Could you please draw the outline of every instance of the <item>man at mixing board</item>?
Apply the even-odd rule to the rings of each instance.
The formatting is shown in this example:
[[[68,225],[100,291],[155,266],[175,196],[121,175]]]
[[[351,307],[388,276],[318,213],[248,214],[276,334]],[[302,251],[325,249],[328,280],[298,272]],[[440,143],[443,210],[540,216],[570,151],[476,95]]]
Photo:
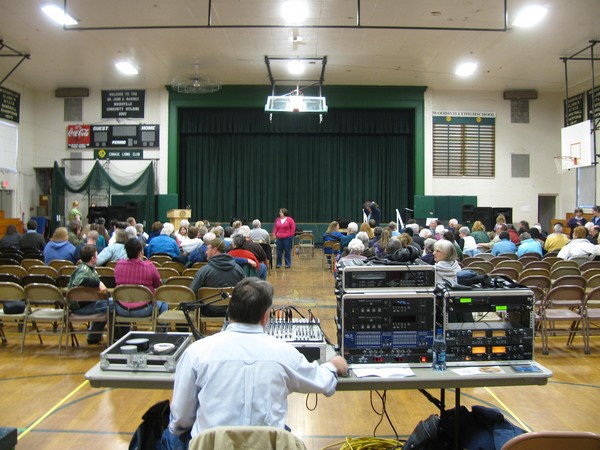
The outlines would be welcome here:
[[[334,394],[338,375],[346,374],[348,366],[345,359],[338,355],[325,364],[309,363],[303,355],[290,344],[264,333],[272,304],[273,292],[270,283],[254,278],[245,278],[235,287],[229,306],[230,323],[226,330],[193,343],[183,354],[177,366],[169,426],[163,435],[161,448],[171,450],[187,449],[190,439],[207,429],[219,426],[271,426],[284,428],[287,410],[287,397],[291,392],[310,393],[322,393],[329,397]]]

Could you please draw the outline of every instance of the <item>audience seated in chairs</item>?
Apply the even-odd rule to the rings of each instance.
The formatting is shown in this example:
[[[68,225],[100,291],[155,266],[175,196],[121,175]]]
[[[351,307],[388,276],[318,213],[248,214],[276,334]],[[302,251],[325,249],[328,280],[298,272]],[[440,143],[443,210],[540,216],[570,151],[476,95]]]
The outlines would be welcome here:
[[[206,232],[203,237],[203,243],[188,255],[187,262],[187,266],[190,267],[194,264],[198,262],[206,262],[207,260],[206,250],[209,242],[215,239],[216,235],[212,232]]]
[[[256,276],[266,280],[266,266],[264,271],[259,272],[260,264],[255,255],[250,251],[243,248],[246,239],[242,233],[233,234],[232,241],[232,245],[227,253],[235,258],[236,262],[243,267],[242,268],[247,276]]]
[[[127,241],[127,232],[123,229],[116,229],[115,234],[115,242],[110,244],[99,253],[98,258],[97,265],[102,266],[106,265],[110,261],[118,261],[122,259],[127,259],[127,253],[125,249],[125,244]]]
[[[498,256],[502,254],[511,253],[517,254],[517,248],[515,244],[510,240],[510,234],[506,231],[501,231],[498,236],[499,236],[499,242],[495,243],[491,251],[494,256]]]
[[[534,240],[528,232],[524,232],[520,234],[520,244],[517,250],[517,254],[519,258],[528,253],[533,253],[537,254],[541,257],[543,254],[542,245],[538,241]]]
[[[37,231],[38,222],[32,219],[27,222],[27,229],[25,233],[20,236],[19,248],[24,252],[26,250],[36,250],[42,252],[46,244],[44,237]]]
[[[177,258],[181,254],[177,240],[172,235],[174,231],[174,227],[171,223],[165,222],[159,235],[151,239],[148,244],[146,251],[147,257],[150,257],[155,254],[159,253],[168,255],[172,258]]]
[[[587,257],[591,257],[597,254],[596,247],[586,239],[587,231],[584,226],[578,226],[573,231],[573,240],[562,248],[558,253],[558,257],[567,260],[575,258]]]
[[[4,249],[8,248],[19,249],[20,245],[21,236],[18,231],[14,224],[9,224],[6,228],[6,232],[4,236],[0,241],[0,249]]]
[[[75,286],[89,287],[98,289],[99,294],[106,295],[107,289],[105,285],[101,282],[98,274],[95,269],[98,256],[97,248],[93,245],[85,245],[80,252],[81,263],[78,265],[76,270],[72,273],[67,287],[71,288]],[[93,314],[106,313],[107,306],[112,313],[113,307],[112,300],[110,300],[108,305],[103,299],[83,305],[73,301],[69,306],[70,311],[79,315],[91,315]],[[88,335],[87,340],[89,345],[98,344],[101,340],[101,335],[96,332],[103,330],[106,324],[105,322],[91,322],[89,330],[96,333]]]
[[[253,242],[260,243],[269,244],[271,243],[270,236],[269,232],[263,229],[259,220],[255,219],[252,223],[253,228],[250,231],[250,238]]]
[[[482,252],[478,249],[476,240],[470,235],[470,231],[468,227],[461,227],[459,230],[459,236],[463,239],[464,243],[463,248],[463,255],[472,257]]]
[[[266,264],[268,261],[267,255],[260,244],[252,241],[250,237],[250,228],[245,225],[239,227],[237,234],[241,234],[245,239],[244,244],[239,248],[252,252],[256,258],[259,263],[258,271],[261,279],[266,279],[267,273],[267,268]]]
[[[206,250],[208,261],[207,265],[198,270],[190,287],[193,292],[197,293],[200,287],[225,287],[234,286],[245,277],[245,273],[237,263],[233,257],[225,252],[225,243],[220,239],[213,239],[208,245]],[[201,308],[201,315],[224,316],[224,311],[212,311],[212,308],[206,307]]]
[[[143,245],[138,239],[134,238],[128,240],[125,245],[126,255],[128,260],[122,259],[116,264],[114,275],[116,286],[125,285],[142,285],[146,287],[153,293],[161,284],[160,276],[156,268],[152,262],[148,260],[143,260]],[[126,303],[116,303],[115,308],[116,314],[120,316],[131,317],[144,317],[152,315],[152,304],[144,302],[130,302]],[[157,300],[156,305],[159,314],[165,312],[168,308],[168,304]],[[119,335],[123,335],[125,330],[120,330]]]
[[[68,260],[75,263],[74,256],[75,248],[68,240],[68,230],[64,227],[58,227],[54,232],[52,237],[45,247],[43,252],[45,264],[49,264],[50,261],[57,259]]]

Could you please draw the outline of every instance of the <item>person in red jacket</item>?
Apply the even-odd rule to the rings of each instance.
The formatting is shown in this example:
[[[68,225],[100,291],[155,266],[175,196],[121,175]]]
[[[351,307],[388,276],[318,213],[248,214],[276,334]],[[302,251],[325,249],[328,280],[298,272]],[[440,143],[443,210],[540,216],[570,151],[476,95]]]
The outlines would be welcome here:
[[[296,229],[295,221],[290,217],[289,212],[286,208],[281,208],[279,211],[279,217],[275,220],[273,232],[276,239],[277,257],[276,268],[280,268],[282,263],[282,256],[284,256],[285,262],[285,268],[291,268],[291,261],[293,240]]]

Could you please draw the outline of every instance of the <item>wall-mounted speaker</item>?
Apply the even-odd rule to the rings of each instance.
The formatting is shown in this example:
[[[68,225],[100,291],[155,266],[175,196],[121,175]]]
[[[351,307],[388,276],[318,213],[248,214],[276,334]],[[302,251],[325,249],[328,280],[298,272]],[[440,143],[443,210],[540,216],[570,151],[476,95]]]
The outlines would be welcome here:
[[[509,91],[504,91],[503,95],[505,100],[522,99],[529,100],[538,99],[538,94],[536,90],[511,90]]]
[[[55,90],[55,97],[60,98],[66,98],[85,97],[89,97],[89,88],[79,87],[81,88],[59,88]]]
[[[475,221],[480,221],[485,227],[486,231],[492,230],[495,223],[495,218],[493,215],[493,207],[476,207],[472,205],[463,205],[463,225],[471,227]]]
[[[506,220],[506,223],[513,223],[513,211],[512,207],[496,207],[498,208],[493,208],[493,219],[495,223],[495,221],[498,215],[503,214]]]

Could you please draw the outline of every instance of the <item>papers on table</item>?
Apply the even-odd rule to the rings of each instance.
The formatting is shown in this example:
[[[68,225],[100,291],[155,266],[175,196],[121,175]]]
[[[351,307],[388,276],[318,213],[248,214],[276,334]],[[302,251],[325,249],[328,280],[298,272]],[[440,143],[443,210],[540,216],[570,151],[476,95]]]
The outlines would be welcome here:
[[[403,366],[386,367],[385,365],[380,367],[368,367],[362,368],[352,367],[353,372],[357,378],[371,377],[390,378],[399,378],[415,376],[415,374],[409,366],[401,367]]]
[[[467,367],[453,368],[449,370],[451,370],[459,375],[463,376],[470,375],[487,375],[492,374],[505,373],[503,369],[499,366],[480,366],[478,367]]]

